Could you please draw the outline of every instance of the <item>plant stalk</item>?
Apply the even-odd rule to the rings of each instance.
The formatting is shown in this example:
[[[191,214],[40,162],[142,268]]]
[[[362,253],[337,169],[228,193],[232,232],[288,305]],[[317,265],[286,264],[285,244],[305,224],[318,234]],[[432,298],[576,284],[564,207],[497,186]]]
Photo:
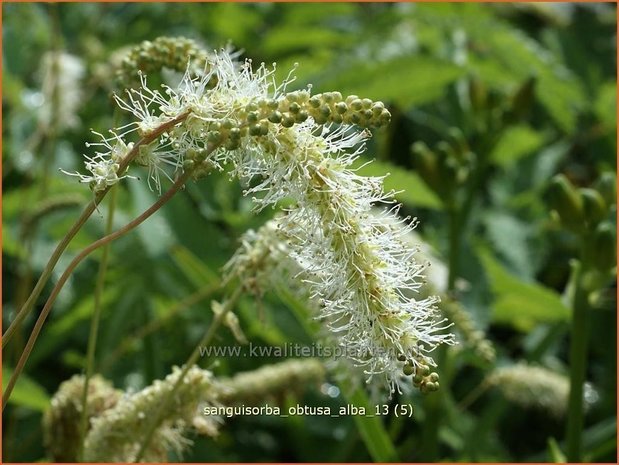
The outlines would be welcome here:
[[[2,340],[2,349],[6,346],[13,336],[21,323],[31,311],[35,303],[49,279],[57,263],[73,238],[89,218],[110,189],[110,186],[96,195],[94,199],[85,207],[82,213],[58,245],[52,254],[33,290],[27,300],[17,314],[14,320],[3,335]],[[138,154],[141,146],[150,144],[164,132],[177,124],[187,118],[189,111],[188,111],[163,124],[137,142],[129,153],[124,158],[121,162],[119,167],[118,174],[120,175],[125,172],[129,165]]]
[[[37,338],[48,315],[60,291],[63,287],[67,280],[79,263],[95,250],[120,237],[129,232],[151,216],[165,204],[180,189],[193,173],[193,170],[188,170],[177,179],[169,190],[161,197],[147,210],[139,216],[117,231],[102,238],[94,242],[80,252],[69,265],[53,289],[43,309],[36,322],[29,339],[10,379],[3,396],[3,402],[2,409],[4,410],[16,382],[33,348]]]
[[[216,315],[211,324],[187,360],[180,375],[172,388],[162,401],[157,410],[149,427],[134,461],[136,463],[141,461],[151,441],[155,431],[159,425],[162,419],[162,413],[166,410],[167,406],[180,386],[189,370],[195,365],[200,355],[200,351],[201,347],[209,345],[216,332],[227,314],[235,305],[242,293],[243,288],[240,284],[226,301],[221,311]]]
[[[586,374],[588,335],[588,293],[583,284],[583,275],[586,269],[583,263],[577,263],[573,271],[573,281],[574,287],[572,303],[572,318],[570,352],[570,388],[568,404],[568,413],[566,433],[567,453],[567,461],[572,462],[582,462],[582,435],[584,419],[583,414],[583,390]]]
[[[80,427],[80,437],[78,453],[78,461],[82,461],[83,448],[84,440],[88,424],[88,397],[89,383],[94,371],[95,356],[99,325],[102,307],[101,298],[103,290],[109,255],[110,245],[108,242],[103,248],[94,294],[94,304],[93,315],[91,321],[87,352],[87,359],[84,384],[82,395],[82,407]],[[111,234],[112,230],[118,189],[113,187],[109,204],[109,209],[105,232],[105,236]]]

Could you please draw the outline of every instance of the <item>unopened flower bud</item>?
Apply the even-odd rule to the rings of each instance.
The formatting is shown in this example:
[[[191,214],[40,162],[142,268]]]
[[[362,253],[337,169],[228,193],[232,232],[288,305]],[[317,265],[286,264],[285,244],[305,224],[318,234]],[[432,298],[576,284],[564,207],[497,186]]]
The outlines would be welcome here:
[[[561,220],[564,225],[575,230],[580,230],[583,222],[583,201],[577,191],[568,179],[564,175],[560,174],[554,177],[551,181],[548,192],[550,207],[558,213]]]
[[[588,188],[582,188],[579,190],[582,201],[584,217],[589,227],[593,227],[605,218],[607,213],[607,208],[605,202],[600,193],[596,190]]]
[[[617,186],[616,177],[614,173],[610,172],[606,172],[601,174],[601,175],[595,184],[595,187],[600,194],[604,199],[607,205],[611,205],[616,204],[617,194]]]
[[[598,225],[594,233],[593,239],[592,256],[593,261],[596,267],[601,270],[607,270],[616,265],[616,233],[615,229],[611,223],[606,220]]]
[[[270,114],[268,118],[271,122],[276,124],[281,122],[282,120],[282,116],[281,112],[277,111],[274,111],[274,112]]]

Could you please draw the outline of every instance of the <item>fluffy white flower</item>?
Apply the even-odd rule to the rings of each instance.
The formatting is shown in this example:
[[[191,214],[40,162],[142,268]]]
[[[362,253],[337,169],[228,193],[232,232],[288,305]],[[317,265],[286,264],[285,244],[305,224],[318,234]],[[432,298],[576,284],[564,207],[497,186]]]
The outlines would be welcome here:
[[[133,143],[126,144],[124,140],[114,132],[111,138],[106,138],[101,134],[94,132],[97,135],[101,137],[101,142],[93,143],[87,143],[86,147],[95,146],[101,146],[107,149],[103,152],[96,152],[94,156],[90,157],[85,155],[85,168],[91,173],[88,175],[84,175],[77,172],[72,173],[61,169],[60,171],[70,176],[77,176],[80,182],[89,184],[94,193],[98,193],[108,187],[112,186],[124,178],[134,178],[126,174],[119,176],[118,173],[120,162],[133,147]]]
[[[159,138],[158,145],[167,149],[145,148],[142,157],[158,190],[163,164],[180,170],[186,157],[193,162],[193,153],[204,153],[209,166],[231,167],[231,173],[247,185],[245,195],[251,195],[258,209],[275,205],[285,197],[295,202],[281,223],[281,230],[289,242],[290,254],[302,272],[299,276],[321,308],[319,316],[357,365],[362,366],[369,379],[379,375],[394,391],[404,374],[420,377],[429,375],[429,366],[435,364],[428,355],[439,343],[453,343],[453,336],[444,332],[447,325],[437,317],[436,297],[417,299],[425,266],[414,261],[414,252],[403,239],[415,225],[415,220],[398,218],[392,195],[383,191],[382,179],[359,176],[350,166],[364,149],[369,132],[356,127],[384,124],[390,116],[381,103],[352,96],[345,99],[337,92],[310,96],[310,89],[286,94],[286,85],[295,78],[290,77],[280,85],[274,84],[273,71],[263,64],[254,71],[250,60],[237,64],[226,51],[214,55],[202,75],[195,77],[188,71],[177,89],[164,87],[164,93],[149,89],[144,78],[140,89],[127,91],[127,101],[117,98],[118,104],[137,118],[136,123],[122,129],[136,129],[142,137],[183,114],[189,115]],[[82,176],[82,181],[94,181],[96,189],[117,181],[114,170],[103,155],[88,161],[92,176]],[[377,217],[371,210],[381,204],[389,205]],[[110,161],[114,147],[104,139]]]

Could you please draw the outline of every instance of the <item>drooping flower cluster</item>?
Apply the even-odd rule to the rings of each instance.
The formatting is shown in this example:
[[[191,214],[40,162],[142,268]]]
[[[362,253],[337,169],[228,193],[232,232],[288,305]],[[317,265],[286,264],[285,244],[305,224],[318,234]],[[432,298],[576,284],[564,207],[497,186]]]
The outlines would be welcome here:
[[[145,455],[146,459],[167,462],[169,453],[173,451],[179,454],[191,441],[187,438],[191,431],[211,437],[217,436],[223,424],[223,417],[203,414],[206,407],[232,407],[236,405],[258,405],[283,399],[287,393],[297,393],[309,386],[323,382],[325,373],[320,361],[313,359],[293,359],[280,363],[266,366],[252,371],[239,373],[231,378],[214,378],[210,372],[193,366],[174,395],[173,400],[162,413],[154,435],[156,440],[151,441]],[[88,397],[88,427],[83,457],[89,461],[112,462],[130,462],[135,459],[136,453],[146,430],[155,417],[157,410],[177,381],[181,370],[175,367],[173,373],[136,393],[130,394],[114,388],[109,382],[99,376],[90,379]],[[54,461],[65,462],[74,462],[78,460],[78,450],[83,438],[80,434],[81,412],[81,399],[84,377],[78,374],[62,384],[51,400],[51,406],[42,420],[46,447]]]
[[[559,417],[564,415],[568,404],[569,380],[566,376],[543,367],[528,365],[524,362],[515,365],[502,367],[491,373],[485,381],[488,386],[496,386],[506,398],[524,408],[536,407],[544,409],[554,415]]]
[[[129,87],[137,81],[139,85],[139,71],[148,74],[158,72],[165,69],[181,72],[185,71],[189,60],[195,73],[200,73],[208,64],[208,52],[200,47],[194,40],[182,37],[167,37],[163,36],[150,41],[146,40],[126,53],[116,71],[116,77],[120,84]]]
[[[143,439],[159,407],[164,404],[166,408],[160,416],[161,422],[157,427],[145,457],[146,461],[167,461],[168,451],[173,450],[180,454],[188,443],[184,436],[185,432],[192,427],[199,403],[212,402],[216,395],[212,390],[213,380],[210,372],[192,367],[175,393],[171,402],[165,403],[165,399],[173,388],[182,371],[178,367],[163,380],[158,380],[152,385],[137,393],[121,397],[115,405],[91,420],[91,428],[85,439],[85,461],[101,461],[122,462],[134,460]],[[214,435],[218,426],[214,423],[209,425]]]
[[[251,195],[258,209],[275,204],[286,197],[294,202],[280,224],[291,255],[303,273],[302,278],[321,307],[319,315],[357,365],[363,366],[369,378],[379,374],[394,390],[402,373],[413,377],[415,384],[430,390],[438,387],[429,367],[433,362],[428,355],[439,343],[452,343],[452,336],[443,332],[446,326],[436,318],[435,297],[416,300],[425,266],[414,261],[414,251],[402,241],[416,222],[397,218],[398,206],[386,209],[377,215],[370,213],[375,205],[393,203],[392,194],[382,191],[382,178],[370,178],[357,175],[351,166],[365,147],[369,127],[381,126],[389,122],[390,115],[381,102],[330,92],[312,96],[309,89],[286,93],[286,87],[294,78],[290,77],[279,85],[274,84],[273,71],[263,64],[254,71],[250,60],[238,64],[226,51],[213,55],[201,77],[188,72],[176,89],[166,87],[164,93],[149,89],[143,76],[141,89],[128,91],[126,99],[117,98],[118,104],[137,118],[136,123],[120,129],[124,134],[102,142],[109,150],[109,156],[99,155],[86,166],[93,175],[81,177],[97,190],[103,189],[127,174],[113,172],[113,152],[125,135],[135,129],[144,138],[181,115],[186,115],[153,142],[140,147],[140,162],[147,166],[158,188],[160,168],[166,163],[178,171],[190,169],[196,176],[212,168],[225,169],[248,185],[245,194]]]

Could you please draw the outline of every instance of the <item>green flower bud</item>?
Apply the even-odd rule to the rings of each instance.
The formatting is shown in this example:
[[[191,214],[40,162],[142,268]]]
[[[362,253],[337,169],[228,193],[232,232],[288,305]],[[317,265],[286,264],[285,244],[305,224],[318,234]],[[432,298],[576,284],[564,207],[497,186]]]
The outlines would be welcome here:
[[[451,127],[448,131],[448,133],[454,153],[459,159],[464,159],[465,154],[469,153],[470,149],[467,141],[463,133],[460,129],[455,127]]]
[[[235,150],[239,148],[240,144],[239,140],[228,139],[224,144],[224,147],[228,150]]]
[[[353,110],[358,111],[362,109],[363,107],[363,105],[362,100],[357,98],[357,99],[351,101],[350,104],[350,105]]]
[[[285,114],[283,117],[281,124],[283,127],[288,128],[292,127],[294,125],[295,121],[294,117],[289,114]]]
[[[276,124],[280,123],[282,120],[282,113],[278,111],[275,111],[269,115],[268,120]]]
[[[206,157],[209,152],[205,149],[201,148],[197,150],[194,159],[197,163],[199,163],[203,162],[206,158]]]
[[[601,174],[601,175],[595,184],[595,187],[604,199],[608,206],[616,204],[617,192],[617,183],[615,174],[611,172],[606,172]]]
[[[229,137],[234,140],[237,140],[241,138],[241,131],[239,128],[235,127],[233,128],[231,128],[229,132]]]
[[[477,77],[472,77],[468,83],[469,98],[471,106],[474,110],[479,111],[486,108],[488,97],[487,93],[487,89],[483,82]]]
[[[592,259],[596,267],[601,270],[607,270],[616,265],[616,232],[614,227],[610,222],[606,221],[599,224],[595,230],[593,238]]]
[[[404,375],[409,376],[413,374],[414,373],[414,369],[412,365],[408,363],[403,366],[403,371]]]
[[[412,151],[416,168],[422,178],[434,191],[439,192],[441,189],[442,181],[436,155],[429,149],[425,143],[421,142],[417,142],[412,145]]]
[[[294,114],[298,113],[300,111],[300,107],[298,103],[294,102],[289,105],[289,111]]]
[[[328,122],[328,118],[322,114],[319,114],[314,117],[314,118],[317,124],[325,124]]]
[[[286,95],[286,99],[290,102],[297,102],[299,99],[299,93],[296,91],[292,91],[294,92],[291,92]]]
[[[385,108],[383,102],[379,102],[381,101],[373,103],[372,108],[371,108],[374,115],[376,116],[380,115]]]
[[[344,119],[341,114],[336,114],[332,115],[331,119],[334,123],[339,124],[343,123]]]
[[[317,94],[309,99],[309,104],[314,108],[318,108],[323,103]]]
[[[335,106],[336,112],[340,114],[345,114],[348,109],[348,107],[346,103],[344,102],[338,102]]]
[[[295,120],[297,123],[301,123],[307,120],[309,116],[307,111],[303,110],[300,111],[300,112],[295,115]]]
[[[582,188],[579,190],[582,201],[584,216],[588,225],[592,227],[596,225],[606,217],[607,211],[606,203],[599,192],[593,189],[586,188]]]
[[[553,177],[548,190],[549,201],[550,207],[557,212],[563,224],[567,227],[577,231],[581,229],[584,220],[583,211],[583,200],[571,183],[564,175],[560,174]]]
[[[219,131],[210,131],[207,136],[207,140],[212,143],[216,144],[221,142],[223,138],[221,132]]]
[[[246,118],[248,122],[253,123],[257,122],[259,118],[259,116],[258,112],[254,111],[248,113]]]
[[[382,111],[379,117],[379,124],[382,125],[386,125],[390,123],[391,119],[391,113],[387,110],[386,109]]]
[[[358,113],[354,113],[347,119],[353,124],[358,124],[361,122],[361,118]]]

